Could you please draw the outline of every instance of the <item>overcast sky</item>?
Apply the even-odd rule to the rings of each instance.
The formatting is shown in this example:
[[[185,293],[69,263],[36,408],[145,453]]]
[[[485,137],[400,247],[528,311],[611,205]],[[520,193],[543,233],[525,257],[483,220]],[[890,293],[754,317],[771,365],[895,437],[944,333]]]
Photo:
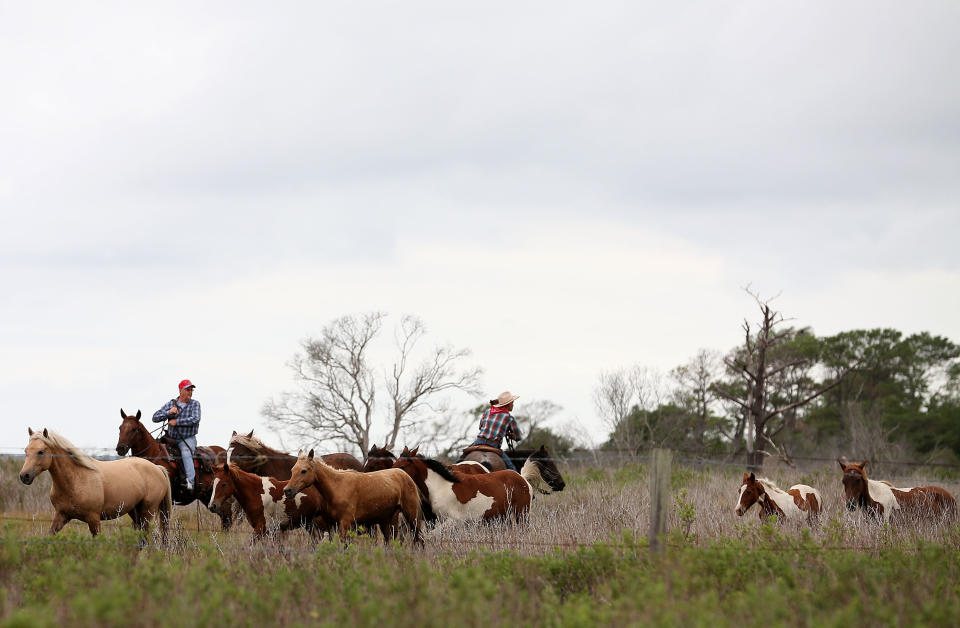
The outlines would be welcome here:
[[[577,425],[604,440],[591,397],[601,371],[637,363],[667,371],[704,348],[726,351],[739,342],[743,318],[756,319],[756,304],[742,289],[749,283],[790,317],[819,334],[882,326],[960,338],[960,3],[894,2],[285,3],[231,2],[215,3],[0,3],[0,389],[6,416],[0,422],[0,452],[23,451],[27,427],[51,427],[85,448],[114,448],[122,409],[151,413],[176,394],[176,382],[189,377],[204,408],[199,443],[225,445],[232,431],[256,428],[268,443],[278,443],[259,416],[263,402],[294,384],[287,363],[303,340],[340,315],[375,310],[422,317],[433,341],[469,348],[484,371],[487,399],[508,388],[525,400],[546,399],[563,406],[552,425]]]

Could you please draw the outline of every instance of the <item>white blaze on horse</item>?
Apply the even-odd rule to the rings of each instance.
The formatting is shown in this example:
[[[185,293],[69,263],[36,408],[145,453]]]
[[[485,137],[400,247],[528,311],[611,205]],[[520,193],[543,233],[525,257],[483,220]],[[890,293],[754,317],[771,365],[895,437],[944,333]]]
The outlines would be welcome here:
[[[860,509],[872,513],[886,523],[896,514],[909,514],[916,517],[955,517],[957,509],[954,497],[946,490],[936,486],[929,486],[909,488],[898,488],[885,481],[870,480],[867,476],[865,468],[867,464],[866,460],[856,463],[849,462],[844,459],[837,459],[843,473],[842,481],[848,510]]]
[[[136,528],[148,532],[150,523],[159,521],[160,533],[165,534],[172,507],[171,487],[167,471],[145,459],[133,457],[109,461],[99,461],[82,452],[64,437],[52,431],[35,432],[28,427],[30,439],[25,449],[26,458],[19,475],[20,482],[29,485],[44,471],[49,471],[52,481],[50,500],[56,511],[49,533],[56,534],[71,518],[85,522],[94,537],[99,533],[101,520],[114,519],[129,514]]]
[[[755,503],[759,505],[758,517],[762,519],[775,515],[781,520],[798,520],[804,517],[810,518],[821,514],[823,502],[820,494],[816,489],[804,484],[795,484],[785,491],[766,478],[758,478],[752,473],[744,473],[735,511],[738,516],[743,516]]]

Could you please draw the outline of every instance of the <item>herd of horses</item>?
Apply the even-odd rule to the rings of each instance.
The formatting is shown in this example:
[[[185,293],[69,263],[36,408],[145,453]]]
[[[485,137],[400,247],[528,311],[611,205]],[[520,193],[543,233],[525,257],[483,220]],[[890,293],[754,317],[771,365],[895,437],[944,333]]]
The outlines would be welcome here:
[[[154,438],[141,421],[141,412],[129,416],[123,411],[116,450],[121,459],[100,462],[79,450],[64,437],[46,429],[39,433],[28,428],[30,438],[19,480],[28,485],[44,470],[53,478],[50,498],[56,512],[49,533],[57,533],[71,518],[86,522],[92,535],[99,534],[101,520],[129,515],[135,527],[146,532],[154,523],[165,536],[173,504],[185,505],[197,500],[220,517],[223,530],[229,529],[241,511],[259,540],[275,529],[282,531],[303,527],[317,540],[325,533],[344,539],[357,528],[373,535],[378,529],[384,540],[408,538],[422,545],[426,528],[439,522],[480,521],[525,522],[533,497],[563,490],[566,483],[547,449],[505,451],[519,472],[504,468],[502,458],[489,450],[466,450],[462,461],[449,465],[405,447],[399,455],[373,445],[363,462],[348,453],[316,455],[313,450],[296,456],[271,448],[252,434],[233,433],[228,447],[197,447],[195,488],[191,491],[175,480],[182,472],[176,446]],[[866,461],[855,463],[839,459],[847,509],[862,509],[883,523],[910,515],[918,517],[956,517],[956,502],[949,492],[937,486],[902,488],[866,477]],[[778,520],[817,519],[823,512],[823,500],[817,489],[799,483],[784,491],[769,480],[744,473],[735,512],[741,516],[757,503],[760,519],[776,515]]]
[[[867,460],[852,463],[841,457],[838,462],[843,472],[842,482],[846,507],[850,511],[861,510],[867,512],[879,521],[888,523],[895,518],[931,519],[946,518],[955,519],[957,512],[956,500],[949,492],[938,486],[899,488],[886,481],[868,479],[866,471]],[[744,473],[735,510],[738,516],[744,515],[754,504],[758,504],[758,515],[761,520],[775,515],[778,521],[800,520],[818,521],[823,513],[823,500],[818,490],[805,484],[795,484],[785,491],[766,478],[757,478],[754,473]]]

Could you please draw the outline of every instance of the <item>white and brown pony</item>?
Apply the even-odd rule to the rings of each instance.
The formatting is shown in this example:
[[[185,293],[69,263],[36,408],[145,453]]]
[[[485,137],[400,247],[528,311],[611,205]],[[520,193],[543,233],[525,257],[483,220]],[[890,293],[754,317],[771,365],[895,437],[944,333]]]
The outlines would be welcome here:
[[[737,504],[735,511],[738,516],[743,516],[755,503],[759,505],[758,517],[762,520],[775,514],[779,521],[788,520],[798,520],[805,516],[808,520],[821,515],[823,502],[820,493],[815,489],[805,484],[795,484],[785,491],[766,478],[757,478],[754,473],[744,473]]]
[[[843,473],[842,481],[848,510],[866,510],[886,523],[895,515],[909,515],[920,518],[955,517],[957,508],[955,499],[950,493],[941,487],[931,486],[908,488],[893,487],[889,482],[868,479],[865,469],[867,460],[856,463],[849,462],[844,459],[837,459]]]
[[[244,471],[231,462],[231,449],[225,463],[212,466],[214,478],[208,508],[215,513],[225,507],[229,508],[231,497],[238,502],[254,531],[254,540],[262,539],[271,529],[288,530],[303,527],[316,539],[329,527],[320,515],[321,498],[318,491],[310,485],[292,497],[285,497],[284,490],[288,481],[258,475]]]
[[[146,532],[151,522],[156,522],[161,533],[165,535],[172,507],[170,482],[166,470],[145,459],[133,457],[109,461],[99,461],[82,452],[64,437],[52,431],[35,432],[28,427],[30,438],[25,449],[26,458],[19,475],[20,482],[29,485],[44,471],[49,471],[52,481],[50,500],[56,512],[49,533],[56,534],[71,518],[85,522],[94,537],[100,532],[101,520],[114,519],[129,514],[135,527]]]
[[[389,469],[365,473],[358,471],[333,469],[311,450],[306,456],[300,451],[296,462],[291,470],[291,477],[284,490],[285,497],[291,498],[304,489],[312,485],[319,491],[322,499],[320,511],[326,521],[337,527],[341,540],[345,540],[349,531],[359,524],[368,527],[378,526],[386,542],[399,536],[401,519],[405,520],[413,534],[415,543],[423,544],[423,520],[418,489],[411,478],[400,469]]]

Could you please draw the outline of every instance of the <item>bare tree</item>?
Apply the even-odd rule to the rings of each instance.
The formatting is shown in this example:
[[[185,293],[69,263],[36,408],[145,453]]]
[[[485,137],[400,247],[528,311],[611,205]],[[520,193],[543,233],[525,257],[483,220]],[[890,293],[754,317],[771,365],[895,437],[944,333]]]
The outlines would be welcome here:
[[[279,399],[266,402],[261,412],[269,422],[289,431],[303,442],[316,443],[330,440],[355,446],[363,453],[369,450],[375,418],[378,389],[385,390],[390,400],[387,447],[394,447],[401,430],[412,426],[422,419],[425,410],[438,410],[430,405],[442,392],[456,390],[476,394],[481,370],[477,367],[459,367],[470,354],[467,350],[439,347],[427,351],[427,357],[414,366],[416,350],[426,332],[423,323],[415,317],[403,316],[397,330],[395,359],[380,381],[371,362],[371,345],[382,330],[385,315],[382,311],[341,317],[328,324],[317,339],[306,339],[289,364],[300,390],[283,394]]]
[[[715,394],[711,388],[713,382],[717,379],[720,368],[720,358],[717,352],[701,348],[689,362],[674,369],[670,372],[677,385],[674,396],[678,405],[692,415],[691,436],[695,447],[701,451],[704,446],[706,432],[711,413],[711,406],[715,401]]]
[[[772,448],[786,463],[792,464],[788,453],[772,439],[777,434],[770,429],[772,419],[790,412],[808,403],[839,384],[841,375],[833,382],[816,388],[777,405],[771,403],[772,389],[776,378],[789,370],[802,365],[812,366],[813,358],[787,355],[777,359],[777,348],[793,337],[792,330],[781,330],[777,328],[785,321],[782,314],[771,307],[769,301],[764,301],[747,287],[747,292],[754,298],[760,309],[762,317],[757,330],[753,334],[749,321],[744,320],[745,342],[744,346],[728,355],[724,361],[730,371],[740,379],[747,392],[745,397],[738,397],[731,393],[732,389],[714,383],[712,390],[722,397],[736,404],[744,413],[746,433],[747,468],[757,471],[761,469],[764,457],[771,455],[767,448]]]
[[[655,446],[663,443],[674,435],[677,425],[662,413],[662,402],[667,395],[663,377],[658,371],[636,365],[632,367],[601,373],[599,382],[594,391],[595,405],[600,416],[611,431],[611,438],[618,449],[637,452],[644,446]]]

